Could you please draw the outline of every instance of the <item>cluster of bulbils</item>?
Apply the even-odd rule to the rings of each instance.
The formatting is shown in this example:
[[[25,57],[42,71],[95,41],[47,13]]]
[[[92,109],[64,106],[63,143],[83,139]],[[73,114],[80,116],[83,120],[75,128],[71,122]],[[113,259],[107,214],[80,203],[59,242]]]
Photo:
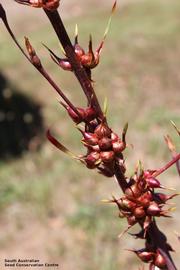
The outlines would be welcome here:
[[[95,52],[93,52],[92,43],[92,38],[90,34],[90,36],[88,50],[87,52],[79,45],[78,40],[78,29],[76,24],[76,30],[74,46],[74,51],[76,56],[76,60],[83,66],[88,74],[89,74],[90,70],[94,68],[98,65],[101,51],[105,41],[109,28],[111,20],[112,15],[115,10],[116,6],[116,1],[115,1],[112,8],[111,15],[109,19],[107,27],[104,34],[103,38]],[[43,8],[45,9],[53,12],[53,11],[57,10],[60,4],[60,0],[14,0],[19,3],[37,8]],[[54,62],[64,69],[64,70],[73,71],[72,65],[71,64],[63,49],[63,52],[65,56],[65,58],[61,58],[59,57],[51,50],[45,45],[45,46],[49,51]]]
[[[141,172],[138,176],[137,170],[134,176],[129,179],[128,186],[124,192],[124,196],[118,199],[114,197],[109,202],[115,203],[118,207],[119,211],[119,216],[126,218],[129,226],[125,231],[137,223],[141,224],[142,228],[141,232],[135,235],[136,238],[147,239],[146,235],[148,228],[153,221],[155,217],[159,217],[163,216],[165,217],[169,217],[169,212],[173,209],[164,209],[164,207],[170,199],[171,199],[179,194],[174,194],[170,196],[163,193],[158,192],[154,191],[158,188],[164,188],[160,183],[153,175],[156,171],[145,171],[141,170]],[[162,269],[166,269],[167,266],[165,258],[161,254],[155,247],[150,244],[146,243],[146,248],[138,250],[133,250],[142,261],[146,263],[150,263],[152,266],[156,266]],[[166,248],[170,251],[173,251],[169,244]]]
[[[122,153],[126,147],[126,142],[125,137],[127,129],[127,125],[126,124],[122,133],[122,138],[121,138],[109,128],[107,124],[105,119],[100,121],[96,118],[96,114],[95,110],[91,107],[85,109],[81,108],[77,108],[80,115],[79,117],[71,108],[64,104],[63,104],[70,116],[77,125],[83,121],[85,125],[84,131],[78,127],[79,131],[82,133],[83,137],[82,141],[83,145],[87,148],[87,155],[81,156],[81,160],[89,169],[93,169],[97,168],[100,173],[108,177],[112,177],[115,172],[115,166],[119,166],[124,174],[125,172],[125,167]]]
[[[100,53],[104,43],[105,38],[107,33],[105,33],[104,37],[98,48],[97,48],[95,52],[93,52],[92,45],[92,38],[90,35],[88,50],[87,52],[79,45],[78,40],[78,30],[76,25],[76,32],[74,46],[74,51],[76,55],[77,59],[85,69],[89,70],[94,68],[98,65],[99,61]],[[43,8],[51,11],[55,10],[59,7],[60,1],[61,0],[14,0],[17,2],[21,4],[27,5],[38,8]],[[67,57],[63,58],[58,57],[55,53],[46,46],[45,46],[49,51],[54,62],[64,69],[64,70],[73,71],[73,70],[72,66]],[[115,8],[115,4],[114,4],[112,12]]]
[[[111,21],[112,15],[114,12],[116,8],[116,0],[113,5],[106,29],[103,37],[102,40],[99,45],[95,51],[93,51],[92,40],[92,36],[90,35],[88,47],[88,51],[86,52],[80,45],[78,41],[78,28],[76,24],[75,33],[75,38],[73,46],[75,55],[76,55],[76,59],[83,67],[86,71],[88,76],[90,74],[90,70],[95,68],[99,63],[100,57],[101,52],[108,32]],[[63,49],[62,50],[65,56],[64,58],[61,58],[57,56],[54,52],[45,45],[45,46],[48,50],[50,53],[52,60],[63,69],[69,71],[73,71],[72,65],[71,64]]]
[[[83,136],[84,137],[82,141],[85,146],[87,147],[88,151],[86,156],[85,159],[87,167],[91,169],[97,168],[105,175],[111,177],[114,175],[116,165],[120,167],[122,172],[125,173],[125,167],[123,158],[122,153],[125,149],[126,148],[126,144],[125,140],[120,139],[118,135],[111,131],[110,127],[109,129],[103,122],[96,127],[93,133],[86,132],[82,132]]]
[[[104,43],[104,38],[103,40],[100,44],[98,48],[93,53],[92,42],[92,38],[90,34],[90,36],[88,50],[87,52],[79,45],[78,40],[78,30],[76,25],[76,31],[74,45],[73,44],[75,54],[77,59],[86,70],[87,71],[94,68],[98,65],[100,56],[100,53]],[[63,69],[69,71],[73,71],[73,70],[72,66],[67,57],[63,58],[58,57],[53,51],[46,46],[45,46],[48,50],[50,53],[52,60]]]
[[[105,115],[100,117],[99,116],[96,109],[93,105],[89,104],[88,108],[75,108],[65,103],[60,102],[66,109],[72,119],[76,124],[85,123],[84,130],[78,128],[83,136],[82,142],[87,148],[87,154],[77,158],[85,163],[87,167],[91,169],[98,168],[99,172],[107,176],[112,177],[114,174],[116,164],[120,167],[122,172],[125,173],[125,167],[122,152],[126,147],[125,137],[127,129],[127,125],[125,126],[121,139],[107,126]],[[103,38],[95,52],[93,52],[91,35],[89,42],[89,48],[87,52],[79,45],[78,38],[78,30],[77,25],[75,31],[75,39],[73,47],[76,59],[84,68],[90,80],[91,80],[91,69],[95,68],[98,65],[100,56],[110,24],[112,15],[116,7],[116,2],[115,0],[111,13]],[[52,0],[15,0],[16,2],[34,7],[47,9],[52,11],[57,9],[60,1]],[[53,61],[65,70],[73,71],[71,64],[63,49],[63,52],[66,58],[61,58],[55,55],[55,53],[45,45],[49,52]],[[31,63],[42,73],[42,66],[40,60],[36,54],[35,50],[32,47],[27,38],[25,38],[25,41]],[[48,137],[55,145],[66,153],[71,152],[63,147],[48,131]]]

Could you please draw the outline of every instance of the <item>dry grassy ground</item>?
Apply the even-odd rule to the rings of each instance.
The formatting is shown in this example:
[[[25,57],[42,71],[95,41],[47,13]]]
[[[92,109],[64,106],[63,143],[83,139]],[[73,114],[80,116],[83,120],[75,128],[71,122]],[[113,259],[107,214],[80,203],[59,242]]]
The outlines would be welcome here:
[[[42,139],[42,145],[40,151],[28,151],[20,158],[0,162],[0,207],[1,211],[0,222],[0,269],[3,269],[3,258],[28,258],[39,259],[43,262],[59,263],[59,269],[100,270],[111,270],[124,269],[137,270],[140,261],[124,249],[143,246],[141,242],[136,243],[128,235],[118,241],[117,236],[127,224],[117,218],[117,211],[114,207],[102,204],[99,200],[110,197],[112,193],[119,195],[119,191],[114,180],[106,179],[70,160],[48,143],[44,135]],[[102,62],[94,73],[95,87],[101,102],[107,97],[109,105],[108,115],[111,126],[119,133],[124,123],[129,121],[128,141],[133,144],[134,148],[127,151],[128,174],[131,174],[138,159],[144,160],[144,166],[154,168],[162,165],[171,158],[163,141],[163,135],[168,133],[178,142],[176,135],[168,121],[172,118],[180,127],[180,97],[179,93],[180,81],[179,71],[180,67],[180,4],[179,0],[128,1],[119,1],[119,8],[114,16],[111,28],[102,56]],[[9,80],[12,88],[16,87],[19,92],[41,104],[41,110],[45,127],[50,127],[62,140],[67,145],[75,151],[81,153],[78,133],[56,100],[57,96],[31,66],[29,66],[11,42],[8,35],[0,24],[0,70]],[[41,11],[19,6],[12,1],[0,0],[7,9],[11,23],[21,43],[24,35],[29,36],[50,72],[57,80],[63,89],[67,89],[68,95],[78,106],[85,102],[80,89],[72,75],[59,70],[50,60],[47,53],[40,43],[43,42],[58,52],[58,46],[57,41],[46,19]],[[85,47],[91,32],[96,46],[100,40],[107,22],[111,1],[77,1],[62,1],[62,10],[68,30],[73,38],[75,22],[79,24],[80,40]],[[180,264],[179,256],[180,248],[174,231],[179,231],[179,199],[176,198],[177,210],[173,215],[174,219],[167,219],[160,222],[162,229],[166,231],[171,243],[175,246],[177,251],[174,255],[175,260]],[[171,170],[161,178],[166,185],[180,189],[179,180],[173,168]]]

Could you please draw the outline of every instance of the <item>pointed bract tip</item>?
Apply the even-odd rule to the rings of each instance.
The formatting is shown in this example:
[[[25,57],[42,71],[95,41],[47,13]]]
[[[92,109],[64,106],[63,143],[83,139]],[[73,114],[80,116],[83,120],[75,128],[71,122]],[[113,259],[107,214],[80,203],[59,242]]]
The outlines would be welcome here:
[[[94,55],[92,47],[92,35],[90,33],[89,38],[89,53],[90,53]]]
[[[106,117],[108,109],[108,101],[107,97],[105,97],[103,107],[103,113],[105,117]]]
[[[59,45],[60,49],[65,57],[66,57],[66,53],[62,45],[61,44],[60,42]]]
[[[165,141],[168,147],[171,152],[175,152],[176,150],[175,146],[170,136],[169,135],[165,135],[167,136],[164,136]]]
[[[131,225],[130,225],[118,235],[118,238],[121,239],[124,234],[128,232],[128,230],[133,226]]]
[[[114,13],[116,9],[117,5],[117,1],[115,1],[112,8],[112,13]]]
[[[115,11],[117,3],[117,1],[115,1],[112,8],[110,16],[108,20],[107,27],[106,25],[105,31],[103,36],[102,41],[101,41],[99,46],[96,50],[97,53],[100,54],[102,49],[104,45],[105,40],[110,28],[112,17],[112,16]]]
[[[123,129],[122,136],[122,140],[125,144],[126,142],[126,135],[128,128],[128,123],[126,123]]]
[[[30,56],[30,57],[34,55],[35,53],[35,51],[30,42],[28,38],[26,36],[24,37],[25,41],[25,45],[27,49],[28,53]]]
[[[26,37],[24,37],[25,41],[25,45],[28,52],[30,58],[29,59],[34,66],[39,69],[42,68],[41,62],[39,58],[36,53],[35,49],[32,46],[28,38]]]
[[[172,121],[170,121],[173,126],[177,132],[180,137],[180,130],[176,125],[174,122],[175,121],[170,120]]]
[[[105,199],[101,199],[103,200],[100,200],[100,202],[105,203],[112,203],[112,200]]]
[[[139,160],[138,163],[138,165],[140,176],[143,176],[144,172],[144,170],[143,165],[141,160]]]
[[[59,61],[59,57],[57,57],[53,51],[49,48],[48,47],[48,46],[43,43],[42,44],[54,58],[58,61]]]
[[[172,207],[168,209],[169,212],[173,212],[176,211],[176,207]]]
[[[160,184],[160,188],[172,191],[176,191],[176,189],[174,188],[168,187],[161,185]]]
[[[128,124],[129,126],[128,122],[127,122],[124,127],[123,130],[124,133],[126,133],[128,129]]]
[[[75,28],[75,44],[79,43],[78,42],[78,25],[76,23]]]

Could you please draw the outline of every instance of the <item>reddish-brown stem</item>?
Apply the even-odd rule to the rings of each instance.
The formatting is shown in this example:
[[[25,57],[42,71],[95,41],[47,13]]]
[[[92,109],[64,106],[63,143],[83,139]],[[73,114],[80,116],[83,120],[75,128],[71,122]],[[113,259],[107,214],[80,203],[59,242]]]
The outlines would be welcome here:
[[[123,192],[125,192],[126,188],[128,187],[128,183],[127,183],[125,175],[123,173],[119,167],[120,166],[115,165],[115,177],[117,181]]]
[[[167,240],[166,236],[161,232],[157,226],[155,219],[149,226],[149,227],[146,234],[146,238],[151,246],[153,246],[156,250],[160,250],[163,251],[163,254],[162,254],[168,262],[167,264],[168,270],[177,270],[177,269],[172,259],[168,249]],[[124,193],[128,185],[125,175],[121,172],[120,168],[118,167],[119,166],[115,167],[115,175],[119,185],[123,191]],[[139,222],[139,224],[143,229],[143,223]],[[175,160],[173,163],[171,162],[172,164],[168,166],[170,166],[176,162]],[[170,163],[169,161],[168,165]],[[153,265],[149,266],[152,267],[152,266]]]
[[[53,11],[50,11],[46,9],[44,9],[44,11],[49,19],[56,33],[58,38],[64,49],[67,57],[72,66],[74,72],[87,98],[89,104],[91,104],[95,110],[96,110],[98,115],[101,119],[104,118],[101,108],[96,95],[92,86],[92,84],[85,70],[79,61],[78,61],[72,44],[66,30],[59,14],[57,10]]]
[[[178,160],[177,159],[176,164],[177,171],[178,173],[180,177],[180,160]],[[177,153],[175,150],[174,151],[170,151],[172,152],[172,156],[173,158],[176,157]]]
[[[173,262],[161,248],[158,249],[162,256],[165,258],[167,266],[169,270],[175,270],[173,269],[177,270],[177,268],[175,267]]]
[[[31,60],[25,52],[18,42],[11,29],[8,23],[5,11],[0,3],[0,12],[1,18],[8,32],[18,48],[19,48],[22,53],[26,58],[41,74],[49,83],[56,91],[75,113],[81,118],[81,116],[76,108],[64,94],[62,90],[60,88],[53,80],[43,67],[44,66],[37,66],[32,63]]]
[[[180,161],[179,159],[176,163],[177,171],[180,177]]]
[[[87,98],[89,104],[96,110],[99,120],[104,120],[104,116],[102,111],[98,100],[94,91],[90,78],[90,74],[86,71],[78,60],[74,51],[74,48],[70,40],[60,16],[57,10],[53,11],[43,9],[49,19],[56,33],[58,38],[64,49],[69,62],[72,66],[74,72]],[[166,237],[159,229],[156,224],[155,220],[149,224],[146,233],[146,239],[147,243],[151,245],[153,249],[158,251],[162,254],[166,261],[168,270],[178,270],[171,259],[170,250],[167,241]],[[0,17],[3,21],[8,31],[16,44],[21,51],[27,59],[43,76],[59,94],[63,99],[74,111],[78,116],[80,116],[79,112],[63,93],[61,90],[48,74],[42,65],[36,66],[31,60],[21,47],[14,36],[8,24],[5,12],[0,3]],[[114,164],[113,173],[115,174],[117,181],[123,192],[125,193],[129,185],[126,177],[124,172],[118,164]],[[179,173],[180,171],[180,167],[179,162],[180,158],[180,154],[174,154],[172,160],[163,167],[155,171],[151,176],[156,177],[165,171],[169,168],[176,163]],[[53,143],[57,147],[62,151],[67,153],[70,152],[48,133],[49,138]],[[127,125],[126,125],[123,132],[122,137],[124,143],[127,129]],[[144,223],[138,221],[140,226],[144,231]],[[152,262],[150,266],[151,270],[155,269]],[[123,161],[123,155],[122,158]]]
[[[52,25],[59,39],[73,68],[74,72],[80,83],[88,99],[88,102],[92,104],[96,109],[96,111],[98,107],[98,109],[101,114],[101,110],[93,89],[89,80],[86,73],[80,63],[77,61],[76,56],[74,52],[74,49],[68,36],[65,28],[64,27],[63,23],[57,11],[52,12],[45,10],[45,12],[51,22]],[[166,253],[169,258],[171,258],[167,249],[166,244],[166,240],[165,236],[161,233],[154,222],[150,227],[148,231],[149,235],[153,242],[155,241],[157,236],[159,241],[155,244],[160,248]],[[118,166],[115,166],[115,175],[119,185],[123,191],[124,193],[128,185],[128,184],[125,176],[121,170]],[[165,166],[156,172],[156,176],[166,170],[176,162],[180,157],[180,154],[179,156],[175,158]],[[172,262],[172,267],[168,269],[170,270],[174,270],[176,269]]]
[[[47,80],[56,91],[63,99],[76,114],[81,118],[81,116],[77,109],[76,108],[69,100],[64,94],[57,84],[55,83],[43,67],[42,66],[39,70],[37,67],[38,70]]]
[[[174,164],[178,162],[180,159],[180,154],[177,154],[177,155],[173,157],[173,159],[164,166],[161,168],[155,171],[152,175],[154,177],[156,177],[161,174],[169,168]]]
[[[155,219],[149,226],[149,227],[147,231],[147,237],[150,242],[150,244],[154,246],[157,250],[159,250],[163,251],[163,255],[167,262],[168,259],[167,268],[169,270],[177,270],[177,269],[172,259],[168,249],[167,240],[166,236],[161,232],[157,226],[156,221],[155,223]]]
[[[180,177],[180,159],[176,161],[176,165],[177,171]],[[177,154],[176,151],[172,151],[172,156],[173,158],[176,157]]]
[[[22,53],[27,59],[31,64],[31,62],[29,58],[26,54],[22,48],[19,44],[10,27],[8,23],[6,13],[2,5],[0,3],[0,17],[2,20],[8,32],[15,43]]]

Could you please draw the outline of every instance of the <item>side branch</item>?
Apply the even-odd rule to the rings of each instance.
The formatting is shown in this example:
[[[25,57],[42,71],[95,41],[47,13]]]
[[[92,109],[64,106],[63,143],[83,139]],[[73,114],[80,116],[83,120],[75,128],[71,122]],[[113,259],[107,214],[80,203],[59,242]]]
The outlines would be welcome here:
[[[163,167],[155,171],[152,176],[155,177],[156,177],[161,174],[168,169],[174,164],[176,163],[176,165],[178,161],[179,163],[180,157],[180,153],[179,153],[175,156],[172,157],[174,158]]]

